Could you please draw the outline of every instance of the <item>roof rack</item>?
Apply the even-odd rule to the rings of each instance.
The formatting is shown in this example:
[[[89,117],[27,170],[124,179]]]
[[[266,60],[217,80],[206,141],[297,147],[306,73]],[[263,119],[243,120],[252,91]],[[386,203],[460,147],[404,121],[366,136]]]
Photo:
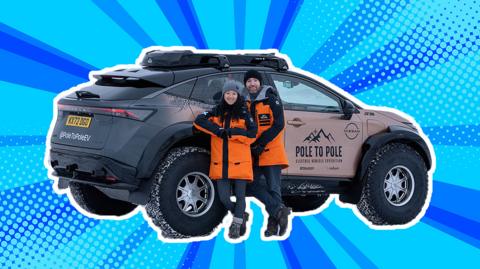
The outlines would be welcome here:
[[[289,68],[287,63],[285,59],[277,57],[272,53],[267,54],[236,54],[226,55],[232,67],[233,66],[246,65],[259,66],[263,66],[273,68],[279,71],[285,71]]]
[[[282,71],[288,70],[288,65],[285,59],[276,56],[272,53],[264,54],[221,54],[195,53],[189,50],[173,51],[167,51],[156,50],[147,53],[141,63],[143,67],[164,68],[168,69],[173,68],[198,67],[212,67],[217,68],[223,71],[227,70],[232,66],[261,66],[268,67]]]

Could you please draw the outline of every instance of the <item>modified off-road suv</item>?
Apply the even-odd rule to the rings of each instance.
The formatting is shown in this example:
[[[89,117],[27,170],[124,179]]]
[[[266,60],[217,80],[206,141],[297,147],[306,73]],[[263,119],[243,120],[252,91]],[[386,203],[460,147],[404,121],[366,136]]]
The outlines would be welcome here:
[[[58,179],[58,189],[69,188],[73,198],[85,211],[100,215],[120,216],[131,212],[139,205],[145,205],[147,214],[161,230],[164,237],[179,238],[208,235],[220,224],[226,212],[215,193],[215,183],[209,179],[209,137],[194,131],[191,124],[196,115],[212,107],[219,101],[223,84],[228,80],[235,80],[242,84],[244,73],[251,68],[262,73],[264,83],[272,86],[278,91],[285,109],[285,143],[290,166],[282,172],[282,192],[285,203],[297,211],[315,210],[325,202],[329,194],[337,193],[342,202],[356,204],[360,213],[375,225],[404,224],[412,220],[421,212],[427,197],[429,182],[427,172],[432,166],[431,152],[412,122],[392,112],[364,108],[343,94],[308,76],[289,70],[286,59],[270,54],[220,54],[185,51],[155,51],[146,52],[138,67],[115,70],[95,75],[96,81],[58,100],[58,113],[50,138],[47,160],[53,169],[52,177]]]

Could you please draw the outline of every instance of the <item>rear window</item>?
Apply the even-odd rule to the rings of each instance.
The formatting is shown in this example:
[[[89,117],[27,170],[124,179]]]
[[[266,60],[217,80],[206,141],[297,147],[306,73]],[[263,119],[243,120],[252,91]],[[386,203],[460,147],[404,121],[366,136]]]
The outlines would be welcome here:
[[[88,100],[106,100],[110,101],[129,100],[135,100],[140,99],[148,95],[156,92],[164,88],[159,86],[153,87],[149,87],[137,88],[129,86],[111,86],[93,85],[80,89],[83,91],[87,91],[100,96],[100,98],[88,98]],[[70,98],[77,98],[75,92],[67,96]]]
[[[103,76],[102,78],[98,79],[95,83],[95,85],[105,86],[124,87],[145,88],[157,87],[159,85],[149,81],[137,78],[127,77],[115,77]]]
[[[142,79],[125,77],[103,77],[97,80],[93,85],[82,88],[81,90],[90,93],[95,94],[100,96],[100,98],[83,98],[90,100],[105,100],[109,101],[132,100],[137,100],[163,89],[163,87],[159,85]],[[77,99],[78,95],[74,92],[66,97]]]

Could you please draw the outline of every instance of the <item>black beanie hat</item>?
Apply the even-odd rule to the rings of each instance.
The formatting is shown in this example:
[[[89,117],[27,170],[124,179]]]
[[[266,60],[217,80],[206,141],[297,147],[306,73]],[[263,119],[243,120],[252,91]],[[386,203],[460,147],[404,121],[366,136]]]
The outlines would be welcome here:
[[[248,79],[253,78],[258,79],[261,85],[262,83],[262,77],[260,73],[258,71],[254,70],[250,70],[248,71],[247,71],[244,77],[244,83],[245,85],[248,80]]]

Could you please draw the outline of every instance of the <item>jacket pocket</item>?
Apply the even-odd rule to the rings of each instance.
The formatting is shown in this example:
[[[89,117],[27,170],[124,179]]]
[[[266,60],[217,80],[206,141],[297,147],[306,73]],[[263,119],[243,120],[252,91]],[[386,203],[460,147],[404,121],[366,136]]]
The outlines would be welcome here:
[[[209,175],[211,179],[220,179],[222,176],[222,166],[220,162],[213,161],[212,160],[210,164]]]
[[[236,179],[242,179],[249,180],[253,179],[253,171],[252,162],[250,161],[244,161],[238,162],[232,161],[234,162],[229,162],[229,178]]]

